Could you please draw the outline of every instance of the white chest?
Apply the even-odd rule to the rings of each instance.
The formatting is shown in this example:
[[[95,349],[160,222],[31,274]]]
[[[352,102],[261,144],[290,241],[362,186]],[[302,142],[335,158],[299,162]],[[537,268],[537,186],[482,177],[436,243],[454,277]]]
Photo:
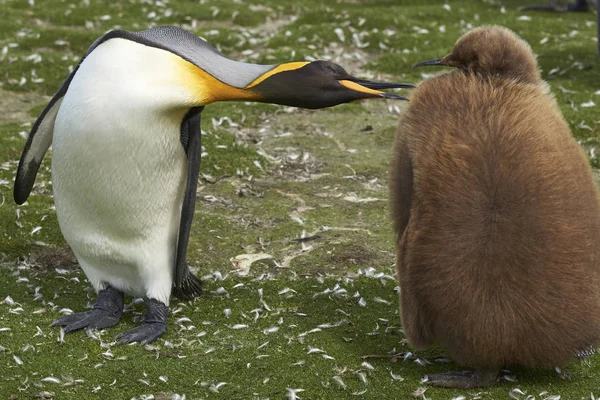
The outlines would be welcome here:
[[[94,64],[94,51],[86,61],[75,76],[63,100],[55,122],[53,145],[52,173],[55,202],[61,230],[91,281],[95,272],[103,271],[113,279],[120,279],[131,287],[142,285],[140,271],[150,268],[171,270],[176,245],[181,206],[187,174],[187,157],[180,141],[180,125],[185,109],[161,109],[159,97],[150,89],[146,90],[123,81],[123,77],[112,79],[105,73],[100,80],[94,73],[107,66]],[[132,292],[144,292],[141,286]]]

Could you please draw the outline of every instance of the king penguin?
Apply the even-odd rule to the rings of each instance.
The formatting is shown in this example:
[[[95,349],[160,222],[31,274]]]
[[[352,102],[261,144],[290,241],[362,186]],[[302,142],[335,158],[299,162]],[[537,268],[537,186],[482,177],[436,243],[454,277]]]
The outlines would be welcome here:
[[[119,30],[111,31],[95,41],[34,123],[20,160],[15,181],[14,198],[17,204],[24,203],[31,192],[39,166],[49,146],[53,146],[52,169],[53,192],[60,229],[99,298],[91,310],[61,317],[52,324],[64,327],[65,333],[84,328],[102,329],[117,324],[122,314],[125,294],[145,298],[147,309],[143,324],[117,336],[119,343],[151,342],[165,334],[171,293],[185,300],[200,295],[203,283],[190,272],[185,258],[194,210],[201,151],[200,114],[205,105],[218,101],[253,101],[316,109],[368,98],[406,99],[399,95],[380,91],[384,89],[413,87],[409,84],[365,81],[351,76],[339,65],[327,61],[295,62],[273,65],[260,65],[238,62],[227,58],[199,37],[177,27],[158,27],[138,32]]]
[[[499,26],[485,26],[468,32],[458,40],[449,54],[439,59],[420,62],[414,66],[446,66],[456,68],[451,72],[423,81],[412,93],[410,104],[402,118],[395,141],[393,162],[390,171],[390,200],[397,242],[397,273],[399,281],[402,324],[406,338],[414,348],[424,348],[438,344],[457,364],[474,369],[428,375],[427,380],[430,385],[467,389],[492,385],[498,380],[500,371],[507,367],[551,368],[564,366],[574,359],[592,355],[600,340],[600,196],[588,159],[574,138],[547,84],[543,81],[534,55],[529,45],[510,30]]]

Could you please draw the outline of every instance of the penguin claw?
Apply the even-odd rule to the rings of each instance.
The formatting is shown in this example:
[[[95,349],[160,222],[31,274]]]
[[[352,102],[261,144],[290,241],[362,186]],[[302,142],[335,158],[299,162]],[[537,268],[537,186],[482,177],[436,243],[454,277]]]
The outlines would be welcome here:
[[[138,342],[143,345],[150,343],[163,336],[166,331],[166,324],[160,323],[145,323],[128,331],[122,333],[116,336],[118,346],[119,344],[127,344],[135,342]]]
[[[62,317],[52,322],[50,326],[63,326],[65,334],[85,328],[94,329],[102,329],[116,325],[120,320],[120,313],[117,317],[112,313],[98,309],[92,309],[92,310],[85,312],[68,315]]]

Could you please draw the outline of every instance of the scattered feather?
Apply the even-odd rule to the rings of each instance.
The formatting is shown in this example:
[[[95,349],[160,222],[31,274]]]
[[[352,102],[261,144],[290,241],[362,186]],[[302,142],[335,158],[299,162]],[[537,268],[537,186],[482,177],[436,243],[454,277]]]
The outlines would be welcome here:
[[[334,32],[338,38],[341,42],[345,42],[345,35],[343,29],[339,28],[335,28],[334,31]]]
[[[508,394],[511,399],[518,400],[519,398],[519,396],[523,396],[527,393],[518,388],[512,388],[508,393]]]
[[[243,276],[247,276],[250,271],[250,268],[253,263],[260,260],[269,259],[273,258],[272,255],[264,253],[258,253],[256,254],[244,254],[238,255],[230,259],[230,261],[237,270],[238,275]]]
[[[427,388],[425,387],[418,387],[416,390],[411,393],[411,396],[416,397],[424,397],[424,395],[427,390]]]
[[[275,333],[279,330],[279,328],[278,326],[275,326],[268,328],[262,331],[266,335],[270,334]]]
[[[296,394],[305,391],[305,389],[298,388],[298,389],[287,388],[287,396],[289,400],[300,400],[300,397]]]
[[[346,389],[347,385],[346,384],[342,379],[341,377],[336,375],[332,377],[333,381],[339,385],[342,389]]]
[[[368,383],[368,381],[366,373],[363,371],[356,371],[355,374],[360,380],[363,384],[367,385]]]
[[[325,353],[325,351],[321,349],[312,347],[309,346],[309,348],[307,354],[324,353]]]
[[[369,363],[365,361],[361,363],[361,366],[368,370],[373,371],[376,369]]]
[[[398,381],[403,381],[404,379],[401,375],[397,375],[395,374],[391,371],[390,370],[390,374],[393,380]]]

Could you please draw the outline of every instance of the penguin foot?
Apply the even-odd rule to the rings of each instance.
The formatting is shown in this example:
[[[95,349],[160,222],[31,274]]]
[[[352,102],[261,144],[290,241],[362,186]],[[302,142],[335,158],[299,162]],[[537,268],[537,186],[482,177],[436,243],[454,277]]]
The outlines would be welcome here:
[[[124,297],[123,292],[109,286],[107,288],[100,291],[98,298],[92,309],[88,311],[64,316],[52,322],[50,326],[63,326],[66,334],[83,328],[102,329],[116,325],[120,321],[124,305]]]
[[[150,343],[164,335],[167,327],[167,319],[169,311],[169,307],[156,299],[149,298],[147,301],[147,312],[142,325],[117,335],[118,344],[126,344],[136,342],[138,342],[143,345],[149,343]]]
[[[498,381],[499,371],[479,370],[474,371],[458,371],[429,375],[425,377],[428,384],[440,387],[464,389],[481,388],[490,386],[494,384]]]

